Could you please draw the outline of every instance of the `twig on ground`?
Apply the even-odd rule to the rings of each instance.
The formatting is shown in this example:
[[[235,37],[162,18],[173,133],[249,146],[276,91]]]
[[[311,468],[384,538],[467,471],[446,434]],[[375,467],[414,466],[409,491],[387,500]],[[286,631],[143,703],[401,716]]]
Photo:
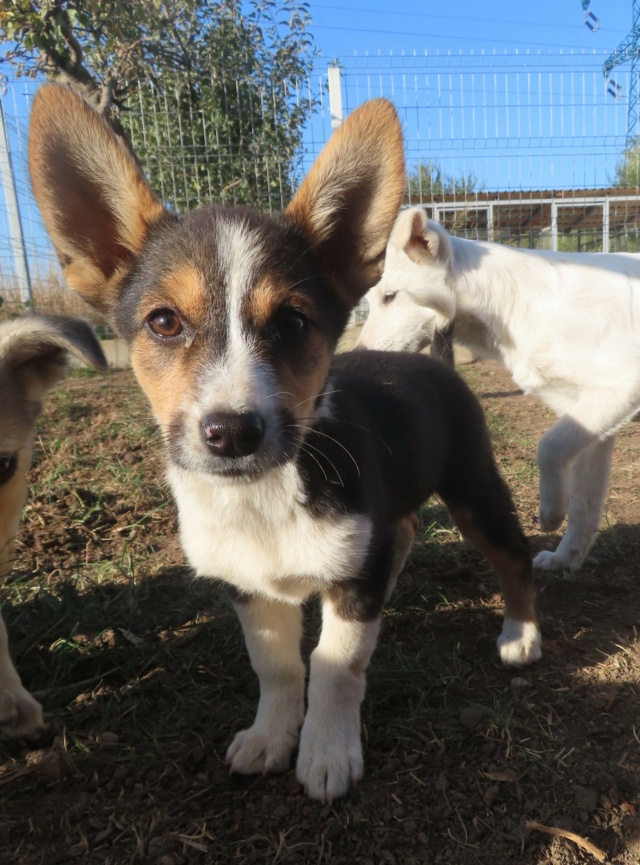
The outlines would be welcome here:
[[[532,821],[525,821],[526,828],[533,829],[555,836],[564,838],[572,841],[595,857],[600,862],[606,862],[606,854],[600,849],[586,839],[571,831],[545,825]]]

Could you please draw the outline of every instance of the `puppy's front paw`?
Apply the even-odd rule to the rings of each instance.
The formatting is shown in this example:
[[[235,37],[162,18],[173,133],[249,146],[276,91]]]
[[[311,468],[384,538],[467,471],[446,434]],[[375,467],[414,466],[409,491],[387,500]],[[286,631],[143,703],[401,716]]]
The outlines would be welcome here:
[[[42,707],[19,682],[7,687],[0,686],[0,727],[4,733],[12,735],[28,735],[36,732],[44,726]]]
[[[363,762],[359,723],[359,718],[336,723],[336,719],[331,719],[331,723],[326,723],[326,719],[314,720],[308,716],[302,728],[297,766],[297,778],[311,798],[330,803],[334,800],[346,794],[352,785],[361,779],[363,774]]]
[[[286,771],[289,767],[292,753],[298,741],[297,732],[280,729],[270,729],[254,724],[251,728],[238,732],[227,751],[226,758],[232,773],[247,774],[266,774],[271,772],[278,773]]]
[[[529,664],[540,659],[542,654],[541,647],[541,634],[535,622],[526,622],[505,618],[502,631],[497,643],[501,660],[505,665],[518,666]]]

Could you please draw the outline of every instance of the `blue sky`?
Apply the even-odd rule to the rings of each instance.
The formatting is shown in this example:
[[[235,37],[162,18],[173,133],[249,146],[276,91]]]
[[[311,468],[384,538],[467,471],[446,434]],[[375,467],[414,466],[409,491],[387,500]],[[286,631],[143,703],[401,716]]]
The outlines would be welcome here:
[[[599,30],[592,34],[584,24],[584,14],[580,0],[538,0],[528,3],[518,0],[482,0],[452,0],[448,3],[419,3],[414,0],[370,0],[347,0],[343,5],[336,0],[310,0],[309,5],[315,41],[324,58],[351,56],[353,52],[402,51],[449,49],[475,50],[499,48],[516,49],[610,49],[615,47],[630,30],[632,10],[629,0],[592,0],[589,8],[600,20]]]
[[[617,100],[608,95],[601,71],[602,61],[624,38],[631,27],[632,9],[630,0],[591,0],[590,9],[601,21],[595,34],[586,27],[580,0],[538,0],[533,4],[515,0],[452,0],[448,3],[417,3],[413,0],[309,0],[312,32],[320,54],[313,84],[314,94],[322,93],[323,108],[308,129],[303,167],[307,168],[331,132],[330,110],[325,91],[327,63],[338,58],[343,70],[342,87],[345,113],[370,96],[385,95],[396,101],[403,122],[409,168],[428,160],[448,177],[475,177],[476,189],[501,190],[598,188],[609,185],[625,145],[629,65],[614,74],[622,93]],[[31,198],[25,165],[24,138],[13,141],[23,219],[30,256],[48,265],[52,255]],[[13,268],[0,194],[0,271]],[[4,106],[20,125],[26,125],[26,107],[10,92]]]
[[[620,99],[609,96],[601,69],[604,59],[625,38],[631,27],[632,2],[592,0],[589,9],[600,21],[595,33],[588,29],[580,0],[524,2],[453,0],[447,4],[419,4],[405,0],[345,0],[310,0],[311,28],[320,56],[319,69],[335,57],[343,68],[343,96],[345,112],[369,96],[386,95],[396,102],[404,124],[409,165],[425,160],[434,161],[447,176],[474,176],[485,189],[604,187],[610,183],[625,145],[629,86],[629,65],[614,72]],[[322,125],[312,126],[307,164],[328,131],[324,115]]]

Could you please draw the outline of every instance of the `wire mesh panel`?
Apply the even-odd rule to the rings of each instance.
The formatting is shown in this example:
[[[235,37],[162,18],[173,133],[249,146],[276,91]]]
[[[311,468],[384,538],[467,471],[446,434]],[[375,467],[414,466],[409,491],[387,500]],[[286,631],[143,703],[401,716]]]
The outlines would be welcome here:
[[[447,52],[356,56],[344,65],[344,103],[348,111],[367,97],[387,96],[398,106],[405,130],[408,176],[406,204],[421,204],[455,234],[527,246],[581,249],[638,249],[640,154],[626,151],[628,74],[618,69],[614,88],[601,71],[606,55],[598,52]]]
[[[340,59],[340,103],[345,114],[370,97],[386,96],[397,105],[405,132],[408,176],[405,204],[420,204],[456,234],[524,246],[582,250],[640,250],[640,149],[626,150],[628,74],[617,68],[614,85],[601,74],[605,55],[594,52],[441,52],[433,54],[367,55]],[[339,121],[340,105],[330,103],[327,66],[320,61],[305,80],[275,79],[257,90],[241,79],[218,70],[204,82],[177,78],[139,87],[120,116],[157,195],[171,208],[181,212],[209,202],[252,205],[266,211],[282,209]],[[30,192],[26,159],[27,121],[35,82],[23,79],[10,83],[2,99],[26,251],[37,305],[64,293],[58,267]],[[18,287],[7,203],[0,197],[0,296],[7,302]],[[301,135],[295,132],[296,111],[308,115]]]
[[[127,111],[120,115],[137,155],[147,171],[151,184],[163,201],[178,210],[185,211],[213,201],[226,205],[254,206],[266,211],[281,210],[289,201],[299,181],[302,155],[302,119],[318,106],[318,97],[310,79],[272,79],[267,86],[256,86],[251,78],[241,79],[217,70],[211,72],[208,80],[195,82],[183,78],[141,84]]]
[[[2,98],[4,129],[6,135],[5,165],[9,166],[11,178],[4,178],[0,200],[0,295],[4,307],[22,306],[25,288],[18,259],[20,246],[25,250],[29,272],[33,281],[47,286],[50,282],[50,272],[55,273],[57,265],[50,245],[43,229],[37,210],[33,207],[26,158],[26,120],[28,113],[30,87],[24,81],[9,88]],[[19,224],[17,230],[11,214],[12,201],[8,200],[6,187],[9,181],[15,190],[19,213]]]
[[[181,213],[208,203],[254,206],[264,211],[281,210],[287,205],[302,176],[304,154],[319,151],[330,133],[318,133],[317,120],[325,110],[322,98],[327,72],[325,68],[306,80],[272,79],[270,86],[257,89],[247,81],[212,71],[209,81],[194,83],[185,77],[140,85],[119,118],[157,196],[171,209]],[[65,291],[58,262],[46,234],[30,189],[27,160],[28,115],[37,84],[26,79],[10,83],[1,99],[6,122],[9,156],[18,199],[23,242],[34,292],[34,306],[57,312],[61,303],[72,311],[89,312],[80,301],[71,298]],[[0,296],[4,313],[16,311],[23,305],[16,266],[14,229],[9,222],[9,204],[0,191]],[[313,115],[314,131],[307,129],[304,142],[300,116]]]

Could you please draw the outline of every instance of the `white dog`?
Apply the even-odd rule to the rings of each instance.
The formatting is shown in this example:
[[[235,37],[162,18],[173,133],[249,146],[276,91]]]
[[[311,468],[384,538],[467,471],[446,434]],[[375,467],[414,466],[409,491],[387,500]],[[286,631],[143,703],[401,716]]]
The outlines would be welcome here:
[[[475,350],[479,356],[496,358],[506,366],[521,389],[542,399],[560,418],[541,438],[538,449],[540,477],[540,522],[544,531],[556,530],[568,513],[567,531],[555,552],[542,551],[534,558],[534,566],[547,570],[581,567],[598,530],[608,483],[615,432],[640,409],[640,255],[571,253],[519,249],[453,237],[416,207],[400,213],[389,241],[384,272],[380,282],[366,295],[371,309],[358,343],[360,347],[417,351],[429,344],[437,331],[455,321],[456,340]]]

